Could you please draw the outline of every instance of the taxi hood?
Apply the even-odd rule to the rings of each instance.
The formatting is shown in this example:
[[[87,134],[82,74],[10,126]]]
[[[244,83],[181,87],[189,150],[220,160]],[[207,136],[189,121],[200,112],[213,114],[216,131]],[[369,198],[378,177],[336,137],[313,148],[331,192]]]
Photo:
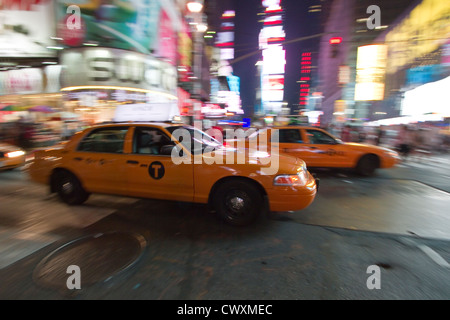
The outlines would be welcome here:
[[[387,148],[378,146],[361,143],[350,142],[346,142],[345,145],[354,150],[362,150],[374,152],[391,151],[393,150]]]
[[[302,166],[306,168],[306,163],[301,159],[293,156],[277,153],[270,153],[266,151],[256,150],[245,148],[238,148],[240,149],[223,147],[219,149],[214,150],[214,152],[209,152],[202,155],[206,163],[213,161],[213,158],[222,157],[223,163],[241,165],[253,166],[258,170],[262,168],[271,168],[270,172],[275,171],[274,174],[295,174],[298,172],[298,168]]]

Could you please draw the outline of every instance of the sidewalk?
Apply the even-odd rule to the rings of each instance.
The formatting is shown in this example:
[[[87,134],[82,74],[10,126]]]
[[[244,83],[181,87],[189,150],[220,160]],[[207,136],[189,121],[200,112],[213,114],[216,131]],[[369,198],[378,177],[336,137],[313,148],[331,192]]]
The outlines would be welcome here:
[[[418,154],[413,152],[408,158],[407,161],[411,162],[430,163],[442,165],[448,165],[450,169],[450,153],[443,154],[441,153],[433,153],[429,155],[423,154]]]

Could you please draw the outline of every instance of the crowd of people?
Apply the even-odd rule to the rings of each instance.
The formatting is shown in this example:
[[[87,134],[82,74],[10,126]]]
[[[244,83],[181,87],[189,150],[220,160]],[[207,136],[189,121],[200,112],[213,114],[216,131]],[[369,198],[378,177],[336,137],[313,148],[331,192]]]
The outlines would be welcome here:
[[[24,119],[20,119],[17,121],[0,123],[0,142],[2,142],[18,146],[26,150],[42,147],[50,146],[69,139],[74,133],[80,129],[80,124],[73,122],[58,121],[58,123],[46,122],[40,122],[38,123]]]

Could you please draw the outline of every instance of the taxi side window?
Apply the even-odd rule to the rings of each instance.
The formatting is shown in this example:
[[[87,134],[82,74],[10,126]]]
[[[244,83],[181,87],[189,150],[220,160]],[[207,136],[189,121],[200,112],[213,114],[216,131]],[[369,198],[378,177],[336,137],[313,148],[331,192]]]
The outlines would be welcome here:
[[[279,132],[279,142],[282,143],[303,143],[303,139],[302,138],[299,130],[297,129],[280,129]]]
[[[79,145],[77,150],[80,151],[94,152],[105,153],[123,153],[125,137],[128,131],[128,127],[120,127],[116,128],[104,128],[98,129],[93,131],[84,138]]]
[[[313,130],[307,130],[307,134],[309,141],[310,144],[335,144],[335,139],[325,133],[321,132],[323,131]]]
[[[154,128],[136,128],[133,143],[133,153],[138,154],[157,155],[161,154],[161,150],[162,146],[167,145],[175,145],[171,140],[165,133],[158,129]]]

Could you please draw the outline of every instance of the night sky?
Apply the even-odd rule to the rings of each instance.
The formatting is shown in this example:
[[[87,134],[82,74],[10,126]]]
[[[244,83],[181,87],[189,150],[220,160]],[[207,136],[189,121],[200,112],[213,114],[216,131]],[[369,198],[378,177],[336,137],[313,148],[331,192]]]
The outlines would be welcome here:
[[[232,5],[236,11],[235,24],[235,59],[239,61],[233,64],[234,74],[241,78],[241,96],[242,102],[246,116],[252,115],[256,103],[255,96],[255,87],[257,87],[256,70],[255,64],[260,58],[260,54],[256,54],[241,60],[242,56],[258,51],[258,37],[262,24],[258,22],[258,18],[257,13],[262,12],[261,0],[232,0]],[[312,14],[308,12],[308,7],[315,4],[320,4],[320,0],[282,0],[281,5],[285,11],[284,16],[284,27],[287,42],[298,38],[320,33],[320,20]],[[290,104],[297,104],[299,100],[299,86],[296,82],[300,77],[300,63],[301,53],[305,51],[318,51],[319,38],[311,40],[293,42],[284,46],[286,51],[285,84],[285,100]]]

